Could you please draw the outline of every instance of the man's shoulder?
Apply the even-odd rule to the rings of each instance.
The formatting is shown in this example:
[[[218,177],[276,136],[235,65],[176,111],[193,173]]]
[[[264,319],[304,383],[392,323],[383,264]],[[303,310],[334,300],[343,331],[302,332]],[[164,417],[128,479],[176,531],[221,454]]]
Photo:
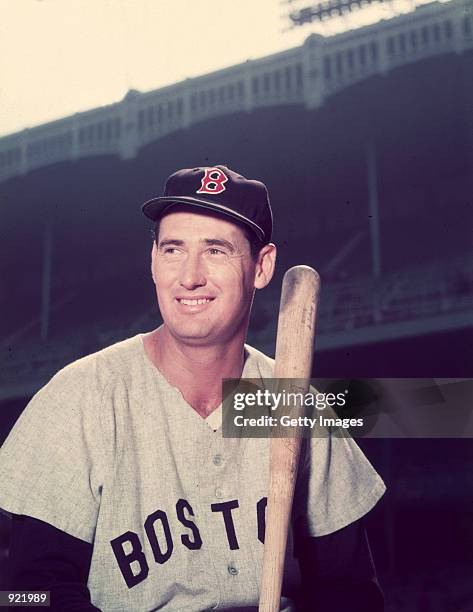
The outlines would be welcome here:
[[[89,391],[96,390],[100,392],[114,379],[123,378],[132,369],[140,354],[141,337],[138,335],[110,345],[100,350],[82,357],[68,364],[56,373],[44,389],[56,388],[63,386],[67,388],[75,387],[79,390],[86,384]]]
[[[248,356],[245,365],[243,376],[245,378],[256,378],[254,377],[268,378],[272,377],[274,372],[274,359],[269,357],[259,350],[245,343],[245,350]]]

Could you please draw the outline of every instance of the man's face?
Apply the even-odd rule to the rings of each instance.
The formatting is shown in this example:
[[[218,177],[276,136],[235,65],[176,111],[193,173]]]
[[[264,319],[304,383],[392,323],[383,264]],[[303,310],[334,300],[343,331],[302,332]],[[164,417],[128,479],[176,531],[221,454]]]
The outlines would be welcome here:
[[[245,333],[255,287],[261,285],[261,266],[251,256],[249,243],[243,231],[236,225],[218,216],[184,209],[169,213],[161,219],[157,246],[153,245],[152,260],[152,270],[160,310],[165,324],[174,337],[192,345],[209,345],[227,342],[238,333]]]

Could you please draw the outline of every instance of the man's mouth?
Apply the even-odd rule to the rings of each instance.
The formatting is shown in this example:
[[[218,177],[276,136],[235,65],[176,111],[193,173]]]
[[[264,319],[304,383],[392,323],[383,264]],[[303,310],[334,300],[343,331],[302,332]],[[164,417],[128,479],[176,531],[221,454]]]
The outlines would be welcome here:
[[[195,306],[210,303],[215,298],[210,298],[204,297],[206,298],[197,298],[193,299],[185,298],[176,298],[179,303],[184,305],[191,306]]]

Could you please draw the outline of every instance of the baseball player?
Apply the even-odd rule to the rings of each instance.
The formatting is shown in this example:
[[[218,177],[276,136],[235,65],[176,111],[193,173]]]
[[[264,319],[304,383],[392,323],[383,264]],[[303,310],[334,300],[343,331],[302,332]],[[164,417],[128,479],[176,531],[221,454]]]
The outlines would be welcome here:
[[[221,431],[222,378],[271,378],[273,361],[245,343],[254,291],[269,284],[275,267],[276,247],[271,241],[272,215],[266,187],[260,182],[248,179],[223,166],[179,170],[168,178],[163,195],[144,203],[142,212],[156,223],[151,270],[164,325],[150,333],[140,334],[76,361],[60,371],[29,403],[0,451],[0,507],[13,516],[10,564],[12,588],[50,590],[53,610],[151,611],[254,610],[258,603],[264,539],[269,467],[269,439],[223,439]],[[386,490],[382,481],[352,439],[327,436],[306,441],[300,466],[286,564],[281,610],[382,610],[383,606],[361,520]]]

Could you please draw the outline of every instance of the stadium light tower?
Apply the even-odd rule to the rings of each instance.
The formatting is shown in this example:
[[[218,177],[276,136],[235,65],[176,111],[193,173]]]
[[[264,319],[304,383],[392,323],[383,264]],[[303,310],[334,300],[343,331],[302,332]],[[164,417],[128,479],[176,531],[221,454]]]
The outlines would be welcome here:
[[[418,6],[431,0],[320,0],[316,2],[309,0],[280,0],[279,4],[283,7],[281,16],[287,23],[286,31],[312,23],[312,28],[322,29],[328,31],[334,26],[338,31],[356,28],[371,22],[378,21],[386,16],[391,17],[402,13],[411,12]]]
[[[288,5],[289,10],[287,16],[291,23],[291,27],[300,26],[317,21],[322,22],[334,18],[342,16],[357,10],[372,6],[374,4],[385,4],[392,3],[393,0],[327,0],[320,2],[308,4],[307,0],[284,0],[284,4]]]

